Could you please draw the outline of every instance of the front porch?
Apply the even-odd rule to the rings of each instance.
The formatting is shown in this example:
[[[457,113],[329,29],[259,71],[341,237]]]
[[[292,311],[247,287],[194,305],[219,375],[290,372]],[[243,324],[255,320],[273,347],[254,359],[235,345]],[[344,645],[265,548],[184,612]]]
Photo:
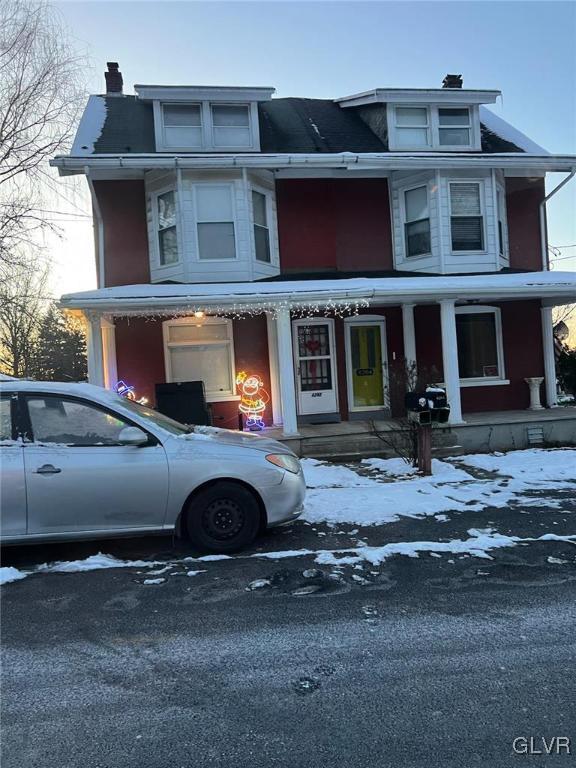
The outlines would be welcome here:
[[[474,452],[508,451],[536,447],[563,445],[576,445],[576,406],[561,406],[539,411],[516,410],[466,414],[466,422],[459,425],[433,428],[433,457],[440,458]],[[356,460],[363,457],[394,457],[394,450],[376,434],[402,429],[401,421],[396,419],[372,421],[348,421],[335,424],[305,425],[299,427],[299,436],[285,437],[281,428],[267,428],[263,434],[281,441],[301,457],[334,460]]]
[[[216,427],[237,428],[240,393],[236,379],[238,371],[256,375],[267,394],[265,418],[268,433],[290,442],[303,455],[329,455],[331,440],[339,444],[335,455],[383,451],[372,424],[394,430],[395,419],[404,413],[403,399],[407,384],[394,380],[394,371],[409,369],[446,388],[450,407],[450,432],[437,432],[446,449],[479,450],[480,443],[491,449],[526,446],[529,441],[526,424],[545,422],[544,434],[531,430],[530,441],[574,443],[572,418],[556,416],[556,387],[551,307],[568,302],[575,294],[576,280],[572,274],[530,273],[475,276],[355,279],[188,285],[122,286],[64,297],[61,306],[83,312],[88,322],[89,375],[91,382],[110,387],[123,378],[154,403],[154,386],[159,383],[204,380]],[[528,378],[542,380],[541,402],[551,411],[529,411]]]

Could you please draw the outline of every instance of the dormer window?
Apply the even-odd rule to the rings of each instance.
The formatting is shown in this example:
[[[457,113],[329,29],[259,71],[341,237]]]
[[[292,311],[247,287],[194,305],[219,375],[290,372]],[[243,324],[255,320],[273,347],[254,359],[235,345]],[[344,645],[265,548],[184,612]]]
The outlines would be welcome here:
[[[211,104],[213,139],[214,147],[223,148],[249,148],[251,144],[250,117],[248,105]]]
[[[395,111],[396,121],[396,135],[398,147],[424,147],[429,146],[429,116],[427,107],[396,107]]]
[[[468,108],[438,108],[438,122],[439,142],[440,146],[458,146],[469,147],[471,143],[470,134],[471,129],[470,112]]]
[[[389,150],[394,151],[435,151],[480,149],[480,129],[478,108],[474,105],[461,107],[454,105],[444,106],[437,104],[424,105],[420,104],[388,104],[387,116],[389,129],[388,134]]]
[[[163,133],[165,147],[180,148],[184,147],[197,148],[202,148],[202,121],[201,104],[179,104],[163,104]]]

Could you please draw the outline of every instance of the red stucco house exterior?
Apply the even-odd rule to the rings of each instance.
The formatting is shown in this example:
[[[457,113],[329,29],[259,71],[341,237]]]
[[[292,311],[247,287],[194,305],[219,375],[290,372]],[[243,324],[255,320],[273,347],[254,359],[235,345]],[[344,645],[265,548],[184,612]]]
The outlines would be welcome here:
[[[385,418],[403,413],[403,387],[397,385],[407,367],[446,387],[454,426],[466,422],[467,414],[527,409],[531,402],[527,378],[542,378],[541,401],[548,409],[557,405],[551,308],[575,300],[576,274],[549,271],[545,222],[545,173],[575,173],[575,157],[551,155],[485,107],[499,97],[499,91],[464,89],[460,76],[447,76],[439,89],[378,89],[336,99],[273,98],[273,88],[136,85],[134,95],[125,95],[118,65],[111,63],[106,74],[107,93],[90,97],[70,155],[53,159],[61,174],[85,174],[91,191],[96,235],[97,290],[63,296],[61,306],[84,313],[89,325],[89,380],[111,388],[121,378],[153,402],[157,383],[203,379],[215,426],[237,428],[239,397],[236,376],[241,371],[258,375],[270,397],[263,421],[281,426],[286,436],[297,434],[303,424]]]

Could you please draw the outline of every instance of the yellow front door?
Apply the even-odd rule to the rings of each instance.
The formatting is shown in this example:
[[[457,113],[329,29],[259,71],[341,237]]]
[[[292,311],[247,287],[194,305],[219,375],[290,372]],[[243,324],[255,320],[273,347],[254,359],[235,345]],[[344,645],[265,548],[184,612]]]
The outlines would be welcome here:
[[[363,325],[351,323],[349,329],[349,334],[352,394],[352,408],[382,408],[384,404],[384,393],[382,347],[382,325],[378,323]]]

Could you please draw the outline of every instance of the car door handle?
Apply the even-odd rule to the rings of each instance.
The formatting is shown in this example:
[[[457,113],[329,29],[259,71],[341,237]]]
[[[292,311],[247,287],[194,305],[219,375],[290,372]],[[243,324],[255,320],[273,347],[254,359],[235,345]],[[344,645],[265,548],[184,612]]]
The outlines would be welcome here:
[[[56,467],[51,464],[45,464],[38,468],[36,471],[37,474],[47,475],[60,473],[62,470]]]

